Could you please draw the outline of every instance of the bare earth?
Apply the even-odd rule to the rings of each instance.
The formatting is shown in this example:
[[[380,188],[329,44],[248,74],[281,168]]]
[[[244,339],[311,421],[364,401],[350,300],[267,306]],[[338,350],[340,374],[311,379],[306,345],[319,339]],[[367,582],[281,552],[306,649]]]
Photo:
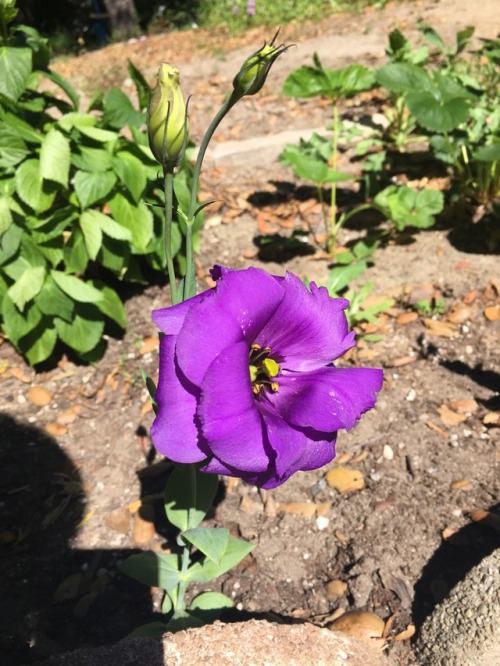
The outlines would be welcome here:
[[[365,481],[362,489],[342,494],[329,485],[324,470],[298,474],[278,490],[266,492],[223,478],[217,505],[209,519],[258,544],[250,557],[212,587],[232,596],[238,609],[257,616],[294,618],[322,625],[342,610],[367,609],[392,622],[389,637],[420,623],[470,567],[499,545],[499,321],[491,315],[500,304],[500,267],[481,225],[473,226],[464,211],[451,211],[432,229],[379,248],[374,265],[362,278],[374,281],[374,294],[396,300],[370,330],[384,334],[381,342],[361,345],[347,362],[384,368],[386,381],[377,406],[351,433],[341,433],[332,469],[342,466],[358,471]],[[3,516],[0,531],[2,636],[0,642],[3,665],[27,664],[63,650],[113,643],[158,613],[158,597],[119,573],[116,565],[137,548],[167,551],[175,543],[162,518],[161,495],[169,465],[150,455],[148,433],[153,414],[138,370],[142,368],[155,377],[157,364],[156,330],[150,320],[151,309],[168,306],[168,289],[154,286],[127,298],[129,328],[122,340],[110,337],[105,357],[97,367],[83,367],[63,358],[58,365],[35,374],[4,340],[0,347],[0,483]],[[204,174],[202,196],[223,201],[208,212],[198,267],[199,289],[209,287],[208,269],[216,262],[239,268],[256,265],[281,275],[286,269],[323,283],[328,279],[328,261],[310,239],[315,254],[294,257],[276,246],[268,253],[259,252],[252,239],[275,232],[288,237],[293,229],[318,225],[313,198],[276,159],[260,159],[250,143],[227,163],[218,151],[224,143],[254,139],[264,152],[268,137],[287,130],[326,127],[329,107],[314,100],[304,102],[281,98],[280,89],[287,74],[318,52],[324,65],[334,67],[356,61],[382,65],[388,33],[395,27],[414,37],[417,20],[422,17],[450,41],[458,29],[473,24],[478,38],[495,37],[500,11],[496,1],[425,0],[388,5],[384,10],[331,18],[316,26],[288,26],[282,30],[283,40],[297,45],[278,61],[262,94],[240,103],[220,128]],[[86,96],[98,85],[118,84],[131,93],[125,62],[129,56],[151,81],[162,59],[180,66],[184,90],[194,96],[190,105],[193,138],[197,143],[241,62],[267,38],[261,29],[237,39],[202,31],[149,37],[142,42],[112,47],[55,65]],[[435,296],[445,298],[446,312],[431,319],[413,314],[410,302]],[[389,653],[400,666],[416,664],[410,640],[390,640]],[[342,244],[365,234],[366,229],[352,226],[343,231]],[[364,111],[347,105],[342,111],[350,118]],[[341,168],[352,168],[346,152]]]

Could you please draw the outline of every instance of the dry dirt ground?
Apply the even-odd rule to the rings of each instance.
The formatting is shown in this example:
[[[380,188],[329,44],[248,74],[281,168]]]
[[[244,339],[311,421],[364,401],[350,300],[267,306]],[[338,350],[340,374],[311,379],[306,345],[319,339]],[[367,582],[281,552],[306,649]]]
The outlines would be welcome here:
[[[231,596],[242,611],[321,623],[347,609],[369,609],[391,622],[390,637],[419,623],[470,567],[499,544],[499,382],[498,355],[500,269],[484,229],[452,211],[431,230],[383,244],[365,278],[374,281],[374,295],[394,298],[394,303],[369,330],[383,334],[381,342],[360,345],[348,362],[385,368],[385,385],[377,406],[352,432],[339,435],[337,458],[328,469],[345,467],[358,473],[359,489],[342,494],[332,486],[326,470],[298,474],[276,491],[264,492],[223,478],[211,520],[256,543],[252,556],[213,586]],[[4,341],[0,348],[1,599],[2,635],[0,649],[3,665],[27,664],[62,650],[114,642],[158,613],[158,597],[119,573],[116,565],[136,549],[168,550],[175,542],[162,519],[161,495],[169,465],[151,454],[148,437],[152,416],[139,368],[155,376],[157,364],[156,331],[150,320],[151,309],[168,305],[168,291],[158,284],[127,298],[129,328],[122,339],[109,338],[105,357],[96,367],[84,367],[62,357],[57,365],[35,373]],[[280,88],[286,75],[318,51],[325,65],[335,67],[354,61],[382,64],[388,32],[396,26],[412,36],[420,16],[450,40],[458,29],[474,23],[478,37],[493,37],[500,13],[495,1],[484,0],[479,7],[465,0],[390,4],[383,10],[329,19],[317,26],[288,26],[282,37],[297,44],[276,65],[262,94],[241,103],[216,135],[219,143],[327,125],[328,108],[320,103],[281,99]],[[298,255],[279,242],[259,252],[253,240],[273,232],[284,236],[318,218],[311,194],[274,160],[260,162],[242,153],[230,164],[207,162],[202,195],[223,201],[208,213],[198,265],[200,289],[208,286],[208,270],[215,261],[239,268],[256,264],[281,275],[286,269],[325,283],[329,262],[310,238],[313,254]],[[98,85],[118,84],[131,91],[125,67],[128,56],[151,78],[163,58],[180,65],[185,90],[191,92],[192,135],[197,142],[240,63],[265,37],[257,30],[239,39],[199,32],[149,37],[143,42],[116,46],[56,65],[85,95]],[[442,296],[446,311],[430,318],[416,314],[410,302]],[[388,651],[401,666],[415,664],[410,640],[392,640]],[[360,225],[343,230],[343,245],[368,231]],[[342,113],[355,115],[356,109],[345,107]]]

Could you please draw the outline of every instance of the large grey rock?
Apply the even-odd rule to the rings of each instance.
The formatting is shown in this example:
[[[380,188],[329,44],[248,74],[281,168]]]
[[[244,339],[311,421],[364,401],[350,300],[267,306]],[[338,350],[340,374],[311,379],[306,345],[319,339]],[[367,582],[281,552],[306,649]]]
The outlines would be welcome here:
[[[416,653],[421,666],[500,666],[500,549],[496,549],[492,554],[485,558],[469,572],[465,578],[456,585],[442,603],[438,605],[424,623],[416,644]]]
[[[44,666],[134,666],[311,666],[390,666],[389,660],[382,654],[373,651],[364,644],[341,632],[334,632],[308,624],[283,625],[263,621],[251,620],[243,623],[227,624],[218,622],[198,629],[192,629],[172,634],[165,634],[162,639],[142,638],[124,640],[115,645],[87,650],[80,650],[55,657],[43,662]]]

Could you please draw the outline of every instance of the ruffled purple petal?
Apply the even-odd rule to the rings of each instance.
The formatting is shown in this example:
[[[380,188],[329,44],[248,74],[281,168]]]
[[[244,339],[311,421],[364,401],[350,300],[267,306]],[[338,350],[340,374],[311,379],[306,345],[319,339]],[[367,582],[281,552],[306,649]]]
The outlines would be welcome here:
[[[179,335],[176,350],[176,357],[185,375],[190,381],[199,386],[208,367],[223,349],[244,340],[252,344],[258,331],[264,326],[281,301],[283,294],[282,287],[269,275],[260,269],[248,269],[244,271],[230,271],[224,272],[210,296],[192,306],[187,313]]]
[[[266,445],[261,417],[256,407],[251,385],[249,370],[249,348],[247,343],[241,342],[232,345],[221,352],[208,368],[201,384],[201,397],[199,401],[197,413],[200,419],[203,434],[212,453],[222,464],[234,469],[247,471],[251,473],[261,472],[267,469],[275,455]]]
[[[188,313],[192,306],[202,301],[214,291],[213,289],[206,291],[176,305],[152,311],[152,320],[162,332],[168,335],[177,335],[181,328]]]
[[[284,297],[276,311],[267,324],[261,331],[256,340],[262,347],[271,347],[273,359],[278,357],[284,369],[303,372],[321,368],[343,355],[346,351],[355,345],[355,333],[348,333],[348,323],[343,311],[349,303],[344,299],[332,299],[325,288],[310,284],[310,290],[293,274],[287,273],[285,279],[281,284],[284,290]]]
[[[275,408],[288,423],[301,428],[310,428],[323,433],[333,432],[342,429],[350,430],[362,414],[374,406],[376,401],[375,393],[381,389],[383,381],[383,374],[381,370],[365,368],[341,368],[327,367],[313,372],[300,374],[284,374],[279,379],[279,391],[270,397]]]
[[[209,455],[202,445],[195,417],[198,396],[185,380],[176,365],[174,357],[175,349],[175,336],[162,336],[160,343],[160,360],[158,385],[155,398],[158,404],[158,412],[151,428],[151,435],[154,445],[161,453],[174,462],[185,463],[193,463],[203,461]]]

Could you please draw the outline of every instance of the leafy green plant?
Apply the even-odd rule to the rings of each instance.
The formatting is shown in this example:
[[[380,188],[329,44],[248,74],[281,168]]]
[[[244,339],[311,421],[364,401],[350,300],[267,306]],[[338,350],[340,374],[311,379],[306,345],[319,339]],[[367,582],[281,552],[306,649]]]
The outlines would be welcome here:
[[[33,366],[49,358],[58,342],[62,342],[81,358],[88,361],[98,358],[103,348],[102,338],[107,321],[125,329],[127,322],[122,302],[111,281],[145,282],[144,268],[159,269],[165,265],[165,250],[162,245],[163,211],[162,192],[154,183],[158,169],[150,151],[143,126],[149,89],[141,73],[130,63],[129,72],[136,84],[140,107],[136,109],[125,94],[116,89],[94,96],[86,113],[80,110],[78,96],[70,84],[49,68],[50,52],[48,41],[28,26],[12,25],[16,12],[14,0],[3,0],[0,4],[1,41],[0,56],[0,291],[2,332]],[[180,209],[187,203],[189,174],[185,169],[174,185]],[[183,265],[182,221],[173,224],[173,247],[181,269]],[[64,93],[60,97],[40,85],[44,78]]]

